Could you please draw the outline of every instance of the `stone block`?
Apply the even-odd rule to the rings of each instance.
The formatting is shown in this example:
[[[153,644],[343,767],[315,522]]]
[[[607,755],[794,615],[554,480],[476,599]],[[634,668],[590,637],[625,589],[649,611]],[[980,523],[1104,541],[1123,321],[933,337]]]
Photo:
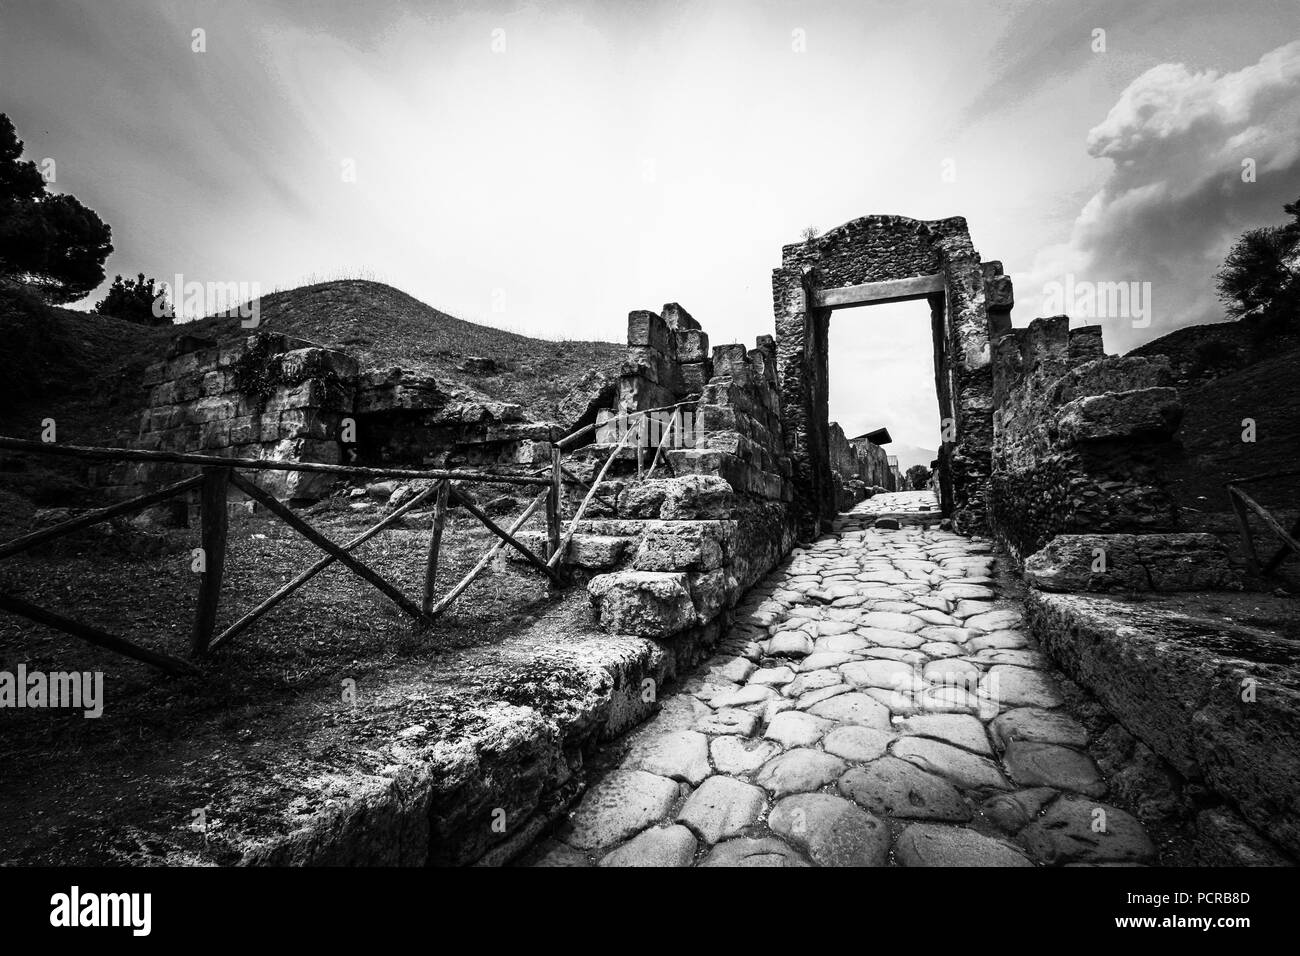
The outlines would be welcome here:
[[[663,355],[669,355],[673,346],[671,333],[668,326],[659,314],[644,310],[639,310],[628,313],[628,336],[627,343],[629,347],[649,348]]]
[[[710,367],[707,361],[699,362],[684,362],[679,368],[680,378],[684,392],[689,395],[697,395],[703,392],[710,379]]]
[[[725,560],[730,543],[734,540],[735,527],[733,522],[713,521],[652,521],[646,523],[645,532],[632,564],[635,570],[660,571],[708,571],[721,567]]]
[[[699,620],[685,573],[637,571],[622,571],[596,576],[587,586],[601,626],[608,632],[651,637],[667,637],[698,624]]]
[[[1062,442],[1071,443],[1142,437],[1158,438],[1172,435],[1181,421],[1182,408],[1175,388],[1157,387],[1124,392],[1080,397],[1066,404],[1057,411],[1057,426]]]
[[[674,331],[676,359],[680,362],[705,362],[709,356],[709,339],[707,333],[697,329],[679,329]]]
[[[701,326],[679,303],[665,303],[661,314],[668,327],[675,330],[699,330]]]
[[[1033,586],[1048,591],[1195,591],[1239,587],[1238,576],[1229,564],[1226,547],[1212,534],[1175,533],[1171,534],[1099,534],[1057,535],[1041,550],[1029,556],[1025,563],[1025,580]]]

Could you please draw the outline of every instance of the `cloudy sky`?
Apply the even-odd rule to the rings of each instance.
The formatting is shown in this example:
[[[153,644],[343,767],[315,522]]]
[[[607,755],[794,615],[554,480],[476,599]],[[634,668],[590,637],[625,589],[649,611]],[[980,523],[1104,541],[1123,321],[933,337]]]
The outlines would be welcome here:
[[[1282,219],[1280,204],[1300,196],[1300,13],[1296,0],[1100,0],[883,0],[834,3],[686,2],[682,0],[529,4],[171,0],[0,0],[0,110],[12,116],[32,158],[56,160],[56,188],[76,194],[113,226],[115,249],[107,271],[287,288],[319,276],[361,275],[386,281],[450,313],[542,336],[619,338],[627,311],[682,301],[721,344],[771,331],[770,270],[805,225],[825,229],[873,211],[927,218],[964,214],[983,257],[1001,259],[1017,283],[1016,325],[1038,316],[1053,283],[1150,282],[1148,314],[1101,317],[1110,351],[1122,351],[1177,326],[1222,319],[1211,277],[1233,236],[1248,226]],[[887,424],[900,442],[934,447],[934,400],[923,304],[843,312],[832,321],[832,412],[850,433]]]

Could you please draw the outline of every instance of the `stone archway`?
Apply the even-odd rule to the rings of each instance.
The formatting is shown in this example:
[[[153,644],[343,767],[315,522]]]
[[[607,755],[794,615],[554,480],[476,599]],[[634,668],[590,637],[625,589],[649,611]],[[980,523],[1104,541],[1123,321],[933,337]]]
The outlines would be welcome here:
[[[828,335],[832,311],[857,306],[924,298],[930,302],[935,361],[936,392],[943,428],[939,457],[942,508],[959,530],[973,534],[984,530],[992,445],[992,404],[991,339],[1010,329],[1011,285],[998,262],[981,263],[962,217],[930,221],[875,215],[853,220],[810,241],[784,246],[782,266],[773,270],[773,294],[784,431],[792,462],[796,506],[802,534],[814,536],[835,514],[828,446]]]

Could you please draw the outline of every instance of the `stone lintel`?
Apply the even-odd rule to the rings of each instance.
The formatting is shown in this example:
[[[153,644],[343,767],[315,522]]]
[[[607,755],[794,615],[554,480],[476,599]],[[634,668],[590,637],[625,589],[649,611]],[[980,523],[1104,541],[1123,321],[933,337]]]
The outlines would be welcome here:
[[[923,298],[945,289],[943,274],[937,273],[929,275],[902,279],[873,282],[831,289],[818,289],[814,295],[813,305],[817,308],[847,307],[894,302]]]

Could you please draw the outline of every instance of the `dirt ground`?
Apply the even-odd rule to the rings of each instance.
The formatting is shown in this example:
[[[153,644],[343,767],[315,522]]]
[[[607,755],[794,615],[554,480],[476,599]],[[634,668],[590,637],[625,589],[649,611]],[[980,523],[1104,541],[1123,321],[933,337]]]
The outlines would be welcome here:
[[[555,680],[525,646],[504,646],[527,633],[582,632],[588,608],[583,587],[554,592],[541,574],[511,560],[494,564],[429,630],[417,631],[386,597],[338,564],[324,571],[205,663],[201,678],[176,678],[13,615],[0,614],[0,670],[103,671],[104,716],[87,720],[80,711],[29,709],[0,710],[0,862],[28,864],[101,864],[175,861],[174,843],[191,839],[197,858],[203,842],[187,815],[202,810],[210,835],[224,826],[255,836],[258,803],[308,813],[325,790],[300,787],[301,780],[368,766],[385,742],[411,734],[449,738],[468,732],[474,701],[536,695],[532,681]],[[0,589],[158,650],[186,657],[198,579],[189,566],[198,530],[96,535],[91,531],[65,545],[0,562]],[[321,555],[287,526],[265,516],[233,519],[218,629],[231,622]],[[429,517],[415,512],[402,529],[386,531],[354,554],[419,600]],[[454,509],[444,533],[438,592],[443,594],[489,547],[492,535],[470,516]],[[317,515],[308,520],[335,541],[347,540],[380,518],[380,507]],[[242,788],[249,797],[231,820],[212,795]],[[150,844],[159,833],[170,833],[171,848]],[[343,687],[355,681],[355,704],[344,700]]]

